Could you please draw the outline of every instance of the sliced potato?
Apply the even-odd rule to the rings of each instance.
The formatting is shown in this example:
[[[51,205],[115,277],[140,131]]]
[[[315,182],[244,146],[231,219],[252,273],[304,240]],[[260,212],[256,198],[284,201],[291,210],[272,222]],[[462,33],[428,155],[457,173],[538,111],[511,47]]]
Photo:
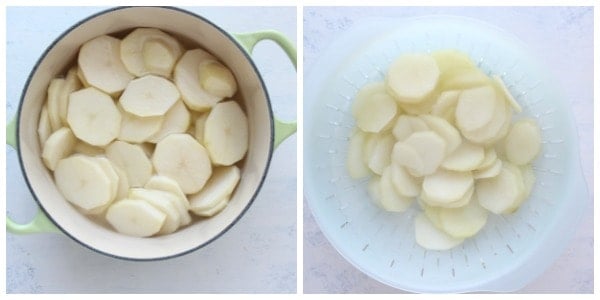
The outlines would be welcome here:
[[[421,213],[415,217],[415,236],[417,244],[426,249],[431,250],[448,250],[461,244],[465,239],[452,237],[452,236],[439,229],[422,213]]]
[[[523,119],[514,123],[504,141],[507,159],[514,164],[519,165],[524,165],[532,162],[535,157],[539,154],[541,147],[541,135],[540,130],[535,121],[530,119]]]
[[[421,191],[421,182],[417,179],[412,176],[406,171],[404,167],[394,164],[390,164],[391,172],[391,180],[397,193],[405,197],[415,197],[419,195]]]
[[[358,92],[352,105],[352,114],[356,121],[356,125],[362,130],[366,132],[372,132],[376,133],[382,131],[393,120],[397,112],[397,103],[391,96],[386,93],[381,91],[381,84],[373,84],[371,85],[367,85]]]
[[[440,83],[440,89],[444,91],[447,90],[461,90],[474,88],[490,84],[490,81],[486,74],[476,68],[468,67],[466,68],[460,68],[454,69],[445,74]]]
[[[145,117],[162,116],[176,103],[180,96],[178,89],[171,81],[161,77],[153,75],[146,75],[146,76],[135,79],[130,82],[120,97],[119,102],[123,109],[128,112],[139,117]]]
[[[175,64],[183,52],[183,48],[177,40],[171,36],[157,29],[151,28],[138,28],[127,35],[120,44],[120,55],[124,65],[127,70],[138,77],[150,74],[159,75],[170,79]]]
[[[495,163],[498,158],[497,153],[495,149],[495,147],[487,147],[485,150],[484,154],[484,158],[480,165],[476,167],[479,170],[484,169],[490,166]]]
[[[181,217],[175,205],[176,200],[176,196],[170,193],[159,190],[155,190],[143,188],[133,188],[129,190],[128,199],[137,199],[145,201],[164,213],[166,217],[164,222],[157,234],[169,234],[177,230],[181,222]]]
[[[190,109],[198,111],[206,111],[217,104],[219,101],[223,100],[223,97],[213,95],[207,92],[202,86],[200,82],[198,69],[201,63],[212,60],[216,60],[216,58],[207,52],[201,49],[194,49],[186,51],[177,63],[174,70],[174,82],[179,90],[182,98],[185,103]]]
[[[217,206],[223,199],[231,194],[237,185],[240,179],[240,170],[235,166],[227,166],[227,167],[214,168],[213,174],[202,190],[198,193],[189,196],[190,202],[190,210],[195,213],[200,213],[200,216],[205,211]]]
[[[480,205],[495,214],[502,214],[511,212],[514,208],[515,204],[522,198],[525,191],[524,183],[521,172],[518,168],[508,162],[504,162],[500,173],[495,177],[478,180],[475,185],[476,195]]]
[[[115,141],[106,148],[106,156],[112,163],[123,170],[127,175],[129,183],[131,187],[143,187],[144,185],[152,175],[152,164],[140,146],[136,144],[131,144],[121,141]]]
[[[363,151],[365,143],[366,137],[366,133],[362,131],[357,129],[352,135],[349,140],[349,144],[346,162],[347,169],[351,177],[356,179],[359,178],[366,177],[371,174],[371,172],[368,166],[363,159],[364,156]]]
[[[432,108],[431,114],[440,117],[444,119],[451,124],[455,124],[455,116],[456,106],[460,92],[459,90],[448,90],[450,91],[445,91],[440,94]]]
[[[471,237],[478,233],[483,227],[487,223],[488,211],[480,206],[478,201],[476,199],[472,199],[468,204],[459,208],[439,208],[439,219],[442,230],[456,238],[466,238]]]
[[[414,147],[403,142],[397,142],[394,146],[392,150],[392,161],[396,164],[402,167],[405,167],[408,172],[412,175],[416,177],[421,177],[424,172],[424,164],[423,159],[415,149]]]
[[[397,141],[403,141],[410,136],[413,132],[424,131],[429,130],[429,128],[425,122],[420,118],[415,116],[405,115],[400,115],[395,122],[392,132]]]
[[[434,58],[426,54],[404,54],[397,58],[390,66],[386,78],[386,83],[388,91],[400,102],[407,103],[418,103],[422,101],[437,87],[440,71]]]
[[[463,132],[470,132],[481,128],[490,123],[493,118],[496,111],[496,92],[492,86],[487,85],[481,87],[464,90],[460,93],[456,108],[456,126]]]
[[[188,128],[190,124],[191,119],[191,115],[185,105],[182,101],[178,100],[167,112],[161,125],[160,130],[151,136],[148,140],[149,142],[156,143],[168,135],[174,133],[184,133]]]
[[[44,144],[42,154],[42,159],[47,168],[54,171],[58,162],[62,159],[70,155],[72,152],[76,142],[76,139],[71,130],[67,127],[63,127],[50,135]]]
[[[374,173],[380,175],[382,174],[384,169],[391,164],[391,156],[393,148],[395,144],[395,139],[391,133],[385,133],[377,136],[374,147],[369,157],[368,164],[369,169]]]
[[[165,118],[162,116],[141,117],[130,113],[124,110],[120,104],[118,107],[122,117],[121,126],[118,138],[119,140],[132,143],[142,143],[148,140],[160,130]]]
[[[249,144],[249,135],[248,120],[246,115],[237,102],[233,101],[225,101],[217,104],[210,112],[205,122],[204,135],[204,145],[209,154],[213,164],[226,166],[234,164],[244,158],[248,149]]]
[[[122,117],[114,102],[110,96],[93,87],[91,87],[71,93],[69,99],[69,103],[67,117],[67,122],[76,137],[85,142],[91,145],[98,146],[105,146],[115,139],[119,135]]]
[[[522,112],[522,108],[520,105],[512,95],[509,91],[502,79],[498,76],[497,75],[493,75],[492,77],[492,81],[497,91],[501,93],[517,113],[521,113]]]
[[[44,144],[48,138],[52,133],[52,129],[49,118],[48,114],[47,105],[44,105],[40,113],[40,117],[38,123],[38,127],[37,131],[40,144],[42,148]]]
[[[481,164],[485,157],[484,148],[478,145],[471,143],[465,140],[456,150],[448,155],[444,160],[441,165],[444,168],[448,170],[459,171],[470,171],[474,170]]]
[[[440,169],[434,173],[424,177],[422,188],[423,188],[423,193],[428,200],[436,201],[433,203],[428,203],[431,205],[435,204],[440,205],[452,203],[463,198],[463,197],[474,184],[473,178],[470,172],[461,172],[451,171]]]
[[[63,125],[60,118],[60,101],[61,93],[65,84],[65,80],[61,78],[51,79],[47,92],[47,103],[48,115],[51,127],[53,132],[61,128]]]
[[[119,232],[128,235],[138,237],[146,237],[151,236],[159,232],[163,225],[166,219],[166,214],[154,206],[143,200],[133,199],[124,199],[115,203],[108,208],[106,215],[106,219],[113,228]]]
[[[454,153],[461,144],[462,140],[461,136],[458,130],[453,126],[449,122],[442,118],[428,114],[426,114],[419,117],[426,123],[428,127],[435,132],[446,141],[446,154]]]
[[[423,168],[421,173],[416,173],[414,169],[409,169],[413,175],[418,177],[433,174],[440,165],[444,158],[446,153],[446,141],[433,131],[422,131],[420,132],[415,132],[403,142],[415,150],[421,158],[421,162],[423,163]]]
[[[203,61],[199,66],[199,79],[201,85],[209,94],[224,98],[230,98],[237,92],[237,85],[236,80],[231,70],[218,61],[214,60]]]
[[[498,159],[496,159],[491,165],[486,167],[482,169],[474,170],[473,175],[474,179],[479,179],[490,178],[494,177],[498,175],[502,169],[502,160]]]
[[[379,182],[381,195],[380,202],[381,206],[387,211],[394,212],[404,212],[409,208],[413,201],[414,197],[408,197],[398,194],[392,182],[392,167],[388,166],[383,170],[381,178]]]

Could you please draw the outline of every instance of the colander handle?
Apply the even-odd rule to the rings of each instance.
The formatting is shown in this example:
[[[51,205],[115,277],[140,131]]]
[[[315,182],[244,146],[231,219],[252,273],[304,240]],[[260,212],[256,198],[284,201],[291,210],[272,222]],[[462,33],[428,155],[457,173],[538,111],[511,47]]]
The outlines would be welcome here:
[[[250,54],[251,54],[256,44],[261,41],[266,40],[270,40],[274,42],[282,48],[296,69],[297,65],[297,53],[296,48],[292,42],[280,32],[273,30],[263,30],[265,31],[260,31],[248,33],[238,33],[232,34],[241,46]],[[276,147],[287,138],[297,131],[297,122],[295,121],[288,122],[282,121],[275,117],[274,119],[275,123],[274,146]]]
[[[12,220],[7,215],[6,224],[7,231],[16,234],[46,233],[52,233],[59,232],[58,228],[51,222],[43,211],[38,207],[38,211],[32,220],[28,223],[24,224],[20,224]],[[16,116],[7,124],[6,131],[6,140],[7,144],[17,150],[17,139],[16,124],[17,118]]]

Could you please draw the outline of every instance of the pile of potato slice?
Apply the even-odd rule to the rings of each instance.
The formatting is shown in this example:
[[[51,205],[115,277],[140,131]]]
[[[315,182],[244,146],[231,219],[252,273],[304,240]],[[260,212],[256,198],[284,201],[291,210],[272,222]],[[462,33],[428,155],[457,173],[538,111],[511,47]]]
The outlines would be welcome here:
[[[56,185],[65,198],[83,213],[103,217],[117,232],[138,237],[168,234],[192,222],[191,212],[201,217],[211,217],[224,209],[240,179],[240,169],[235,165],[245,157],[248,147],[248,123],[246,115],[238,103],[230,98],[237,93],[237,84],[233,73],[213,56],[201,48],[187,50],[172,36],[155,28],[137,28],[121,40],[112,36],[102,35],[87,42],[80,48],[76,65],[67,72],[64,78],[55,78],[49,83],[47,99],[40,114],[38,131],[44,165],[53,172]]]
[[[515,212],[530,193],[535,180],[531,164],[541,149],[541,132],[535,120],[522,118],[513,122],[513,110],[520,114],[522,109],[498,76],[486,76],[465,53],[454,50],[441,50],[429,54],[413,53],[400,55],[390,66],[384,82],[368,83],[358,91],[352,104],[352,111],[357,127],[350,138],[347,159],[347,169],[352,178],[371,177],[367,188],[372,201],[383,209],[392,212],[405,212],[416,198],[422,211],[415,219],[416,242],[424,248],[432,250],[447,250],[461,244],[464,240],[477,234],[487,222],[488,213],[505,214]]]

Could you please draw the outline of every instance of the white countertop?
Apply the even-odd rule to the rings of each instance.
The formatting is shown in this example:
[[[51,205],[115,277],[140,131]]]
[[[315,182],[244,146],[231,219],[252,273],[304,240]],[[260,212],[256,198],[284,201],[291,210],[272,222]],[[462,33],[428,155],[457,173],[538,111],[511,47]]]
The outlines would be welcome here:
[[[166,293],[224,292],[247,293],[287,293],[296,291],[296,152],[297,144],[295,134],[274,152],[269,172],[261,191],[251,207],[236,225],[222,236],[207,246],[189,254],[169,260],[149,262],[133,262],[116,259],[93,252],[62,234],[40,234],[21,236],[6,233],[6,289],[8,293]],[[8,7],[7,12],[7,123],[16,112],[24,84],[32,68],[46,47],[65,30],[78,21],[105,8],[87,7],[66,8]],[[230,32],[247,32],[266,29],[279,30],[296,42],[296,9],[292,7],[185,8],[203,16]],[[253,57],[267,85],[275,115],[284,120],[296,119],[296,73],[283,52],[274,43],[266,42],[256,46]],[[24,181],[15,151],[7,146],[7,215],[20,222],[26,222],[36,213],[37,207]]]
[[[341,33],[363,18],[372,17],[409,17],[433,14],[449,14],[477,18],[496,25],[515,34],[541,55],[542,62],[552,65],[557,76],[563,84],[567,96],[571,101],[579,133],[581,162],[589,191],[590,203],[593,198],[593,125],[593,8],[561,7],[530,8],[524,7],[467,8],[455,7],[448,8],[406,7],[387,8],[377,7],[354,7],[350,8],[306,7],[304,11],[304,64],[305,76],[318,66],[314,65],[317,58],[331,43]],[[304,200],[304,293],[395,293],[402,292],[371,279],[346,261],[331,245],[321,232],[311,214],[310,209]],[[593,207],[586,211],[575,236],[561,257],[541,276],[517,293],[593,293]]]

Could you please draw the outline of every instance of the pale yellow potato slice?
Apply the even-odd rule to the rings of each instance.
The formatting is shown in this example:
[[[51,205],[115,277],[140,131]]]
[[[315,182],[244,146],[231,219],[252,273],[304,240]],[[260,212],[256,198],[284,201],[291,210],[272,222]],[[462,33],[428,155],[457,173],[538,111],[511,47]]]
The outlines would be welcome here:
[[[446,153],[446,148],[447,146],[445,140],[433,131],[420,131],[412,134],[403,142],[413,148],[421,158],[421,161],[423,165],[422,172],[418,173],[417,170],[410,168],[411,174],[418,177],[432,174],[437,170],[444,158]]]
[[[238,167],[234,166],[223,167],[215,168],[211,177],[202,190],[198,193],[189,196],[190,206],[190,210],[195,213],[201,213],[218,205],[221,200],[222,202],[224,198],[232,194],[240,179],[240,171]]]
[[[475,184],[476,196],[481,206],[493,213],[498,214],[510,213],[514,208],[515,204],[523,197],[525,190],[523,178],[520,169],[508,162],[503,162],[502,169],[499,174],[495,177],[477,180],[476,184]]]
[[[200,112],[209,110],[220,101],[223,100],[223,97],[213,95],[207,92],[202,86],[199,79],[199,69],[200,64],[207,61],[216,60],[215,57],[202,49],[195,49],[186,51],[176,64],[174,71],[174,81],[181,94],[182,99],[189,108]]]
[[[474,179],[479,179],[490,178],[494,177],[498,175],[502,169],[502,160],[498,159],[496,159],[492,164],[482,169],[474,170],[473,175]]]
[[[393,167],[389,166],[384,169],[381,178],[379,182],[381,196],[379,200],[381,207],[387,211],[394,212],[404,212],[409,208],[413,201],[414,197],[408,197],[398,194],[392,182],[392,168]]]
[[[405,197],[415,197],[419,195],[421,191],[421,181],[416,178],[412,176],[406,171],[404,167],[394,164],[390,164],[391,172],[391,179],[395,189],[398,194]]]
[[[459,90],[449,90],[441,93],[438,97],[432,108],[431,114],[440,117],[444,119],[449,123],[453,125],[455,124],[455,116],[456,106],[460,92]]]
[[[459,208],[440,208],[438,213],[441,227],[442,230],[447,233],[456,238],[468,238],[473,236],[479,232],[485,225],[487,221],[488,211],[480,206],[478,201],[476,199],[472,199],[469,203]]]
[[[121,141],[115,141],[106,148],[106,156],[112,163],[123,170],[127,174],[128,182],[131,187],[143,187],[144,185],[152,175],[153,170],[152,163],[143,150],[138,144],[132,144]]]
[[[124,90],[127,85],[134,77],[125,67],[121,59],[121,49],[120,51],[121,42],[119,39],[105,35],[101,35],[85,43],[80,49],[78,57],[78,65],[80,69],[81,81],[101,90],[108,94],[114,95]]]
[[[395,122],[392,132],[397,141],[403,141],[410,136],[413,132],[424,131],[429,130],[429,128],[425,122],[420,118],[416,116],[405,115],[403,114],[398,117]]]
[[[393,148],[396,142],[392,134],[390,133],[386,133],[377,135],[373,149],[369,156],[369,159],[367,164],[369,169],[374,173],[380,175],[382,174],[384,169],[391,164],[391,157]]]
[[[71,154],[76,143],[76,139],[71,130],[67,127],[63,127],[51,134],[45,142],[43,146],[42,155],[42,160],[45,166],[50,170],[54,171],[59,161]]]
[[[451,249],[461,244],[465,239],[452,237],[452,236],[437,228],[424,213],[419,213],[415,219],[415,236],[417,244],[426,249],[442,251]]]
[[[118,138],[119,140],[132,143],[142,143],[148,140],[160,131],[162,125],[165,121],[165,116],[159,116],[141,117],[130,113],[124,110],[120,104],[118,107],[122,117],[121,126]]]
[[[454,153],[461,144],[462,142],[462,138],[458,130],[454,126],[444,119],[439,117],[427,114],[419,116],[426,124],[429,128],[437,133],[441,137],[446,141],[446,154]]]
[[[381,131],[393,121],[397,113],[398,107],[396,101],[388,94],[380,91],[380,84],[373,84],[366,86],[358,92],[352,104],[351,110],[356,122],[357,127],[366,132],[371,132],[376,133]]]
[[[400,102],[405,103],[418,103],[422,101],[433,92],[437,85],[440,74],[440,71],[434,58],[426,54],[403,54],[391,63],[386,78],[386,83],[388,91]]]
[[[490,80],[488,76],[478,69],[473,67],[468,67],[466,68],[459,68],[450,70],[448,73],[444,74],[444,78],[440,80],[439,88],[444,91],[447,90],[462,90],[474,88],[490,84]]]
[[[182,54],[184,49],[175,38],[164,32],[154,28],[138,28],[127,35],[122,41],[120,45],[120,55],[124,65],[127,70],[138,77],[150,74],[159,75],[170,79],[175,64]]]
[[[47,90],[47,103],[48,115],[51,127],[53,132],[59,129],[63,126],[62,122],[60,118],[60,101],[61,93],[65,84],[65,80],[61,78],[52,79]]]
[[[188,128],[190,124],[191,119],[191,115],[189,111],[181,100],[178,100],[167,112],[161,125],[160,129],[148,139],[149,142],[156,143],[166,136],[170,134],[177,133],[184,133]]]
[[[346,166],[350,177],[356,179],[366,177],[372,173],[368,166],[363,159],[364,155],[363,151],[367,134],[362,131],[357,129],[352,135],[349,140],[348,153],[347,152]]]
[[[484,158],[480,165],[476,168],[479,170],[484,169],[490,166],[495,163],[498,158],[497,153],[495,149],[495,147],[487,147],[485,150],[484,154]]]
[[[89,144],[96,146],[104,146],[110,143],[119,135],[122,117],[114,102],[110,96],[93,87],[91,87],[71,93],[69,97],[69,103],[67,117],[67,122],[76,137]]]
[[[217,60],[208,60],[203,62],[199,66],[199,78],[201,86],[210,94],[224,98],[230,98],[237,92],[237,85],[236,80],[231,70]]]
[[[439,206],[452,203],[463,198],[468,191],[474,184],[474,180],[470,172],[463,172],[451,171],[440,169],[434,173],[424,177],[422,187],[425,200],[429,202],[435,201],[428,204]]]
[[[192,221],[191,217],[188,211],[190,207],[188,199],[179,186],[176,181],[172,179],[165,176],[157,175],[153,175],[144,186],[144,188],[164,191],[172,194],[176,196],[175,206],[179,213],[181,221],[180,226],[184,226],[188,224]]]
[[[47,105],[44,105],[40,113],[40,117],[38,123],[38,127],[37,131],[40,144],[42,148],[44,144],[53,131],[51,126],[48,114]]]
[[[398,165],[406,168],[408,172],[412,175],[416,177],[421,177],[424,172],[424,164],[423,159],[415,149],[411,146],[403,142],[397,142],[394,146],[392,150],[392,161]]]
[[[448,155],[444,160],[440,166],[448,170],[459,171],[471,171],[476,169],[481,164],[485,157],[484,147],[465,141],[460,144],[456,150]]]
[[[522,112],[522,108],[520,105],[512,95],[509,91],[502,79],[498,76],[497,75],[493,75],[492,77],[492,81],[496,89],[502,94],[517,113],[521,113]]]
[[[67,73],[65,77],[64,85],[63,86],[58,99],[58,109],[59,117],[62,123],[66,125],[67,123],[67,117],[69,96],[71,93],[80,89],[81,89],[82,85],[77,75],[77,67],[72,67]]]
[[[512,111],[502,96],[497,95],[496,106],[494,111],[492,120],[487,124],[481,128],[471,131],[461,131],[462,135],[471,142],[487,146],[492,144],[503,138],[507,133],[512,117]]]
[[[137,199],[145,201],[164,213],[166,217],[164,222],[157,234],[163,235],[172,233],[178,229],[181,222],[181,217],[175,206],[176,196],[170,193],[159,190],[148,189],[144,188],[131,188],[128,195],[128,199]]]
[[[146,76],[134,79],[127,86],[119,98],[119,102],[123,109],[128,112],[139,117],[144,117],[163,116],[177,101],[180,97],[180,93],[176,86],[170,81],[162,77],[154,75],[146,75]]]
[[[476,66],[469,56],[462,52],[457,50],[451,49],[446,49],[442,50],[432,51],[431,55],[435,60],[439,68],[442,78],[445,74],[450,73],[454,70],[459,69],[472,68],[476,68]]]
[[[77,141],[74,146],[73,151],[75,153],[81,154],[89,156],[99,156],[104,155],[105,151],[105,149],[101,147],[91,145],[86,143],[82,141]]]
[[[464,90],[460,93],[456,108],[456,124],[461,132],[469,132],[474,131],[483,127],[490,123],[496,111],[496,100],[497,102],[496,92],[492,86],[487,85],[480,87]]]
[[[146,201],[137,199],[124,199],[111,205],[108,209],[106,215],[106,219],[111,226],[117,231],[124,234],[137,237],[149,237],[159,232],[163,226],[167,217],[165,213]]]
[[[225,101],[217,104],[210,112],[204,125],[204,145],[210,156],[211,162],[216,165],[231,165],[239,161],[244,158],[248,149],[249,137],[248,120],[246,115],[237,102],[233,101]]]
[[[517,165],[524,165],[532,162],[539,153],[541,148],[541,136],[540,129],[535,121],[531,119],[523,119],[514,123],[504,141],[506,152],[506,156],[509,161]]]

